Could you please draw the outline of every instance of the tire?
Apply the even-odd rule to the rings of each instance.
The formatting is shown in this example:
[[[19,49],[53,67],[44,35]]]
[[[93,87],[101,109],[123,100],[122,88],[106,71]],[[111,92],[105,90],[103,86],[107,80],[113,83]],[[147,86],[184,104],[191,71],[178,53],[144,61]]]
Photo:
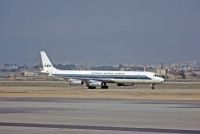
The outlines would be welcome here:
[[[88,89],[96,89],[96,87],[94,86],[88,86]]]
[[[105,86],[101,86],[101,89],[108,89],[108,86],[106,84]]]

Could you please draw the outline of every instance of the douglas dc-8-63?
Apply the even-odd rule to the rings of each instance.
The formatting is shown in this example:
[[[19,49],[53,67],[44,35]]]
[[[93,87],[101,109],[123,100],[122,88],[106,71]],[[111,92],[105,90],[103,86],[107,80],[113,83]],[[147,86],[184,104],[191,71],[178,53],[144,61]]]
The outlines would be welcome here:
[[[66,79],[70,82],[71,85],[81,85],[86,84],[86,86],[90,89],[94,89],[98,87],[103,89],[107,89],[108,87],[107,83],[117,83],[118,86],[125,86],[137,84],[150,84],[152,89],[154,89],[155,85],[156,84],[161,83],[165,80],[163,78],[152,72],[132,71],[108,71],[84,70],[60,70],[55,68],[44,51],[40,51],[41,56],[43,69],[41,72],[50,74],[48,75],[50,76],[54,76]]]

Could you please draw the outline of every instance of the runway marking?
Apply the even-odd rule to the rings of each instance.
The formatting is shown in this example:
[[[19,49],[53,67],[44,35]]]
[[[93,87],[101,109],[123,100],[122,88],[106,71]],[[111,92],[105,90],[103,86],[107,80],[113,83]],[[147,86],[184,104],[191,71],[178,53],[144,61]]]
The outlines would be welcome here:
[[[188,130],[172,129],[168,129],[150,128],[142,128],[124,127],[119,127],[103,126],[99,126],[75,125],[56,124],[45,124],[27,123],[22,123],[4,122],[0,122],[0,126],[18,127],[26,127],[43,128],[60,128],[73,129],[77,129],[94,130],[99,130],[122,131],[140,132],[146,132],[163,133],[174,133],[189,134],[187,133],[194,134],[199,134],[200,132],[200,130]]]

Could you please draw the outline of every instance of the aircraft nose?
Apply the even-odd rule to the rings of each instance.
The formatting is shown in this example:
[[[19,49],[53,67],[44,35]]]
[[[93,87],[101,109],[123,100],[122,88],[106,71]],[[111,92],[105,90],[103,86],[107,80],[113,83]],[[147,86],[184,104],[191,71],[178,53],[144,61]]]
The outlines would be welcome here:
[[[162,82],[166,81],[165,80],[165,79],[161,77],[160,80]]]
[[[161,77],[157,77],[156,79],[161,82],[164,82],[165,80],[165,79]]]

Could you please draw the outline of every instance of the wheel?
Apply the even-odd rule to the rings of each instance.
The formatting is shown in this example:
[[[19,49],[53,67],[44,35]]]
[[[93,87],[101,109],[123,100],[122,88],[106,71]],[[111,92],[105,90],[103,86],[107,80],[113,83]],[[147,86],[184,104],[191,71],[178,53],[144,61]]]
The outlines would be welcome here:
[[[96,89],[96,87],[94,86],[88,86],[88,89]]]
[[[151,84],[151,89],[154,90],[155,88],[155,84]]]
[[[108,86],[106,85],[102,86],[101,85],[101,89],[108,89]]]

